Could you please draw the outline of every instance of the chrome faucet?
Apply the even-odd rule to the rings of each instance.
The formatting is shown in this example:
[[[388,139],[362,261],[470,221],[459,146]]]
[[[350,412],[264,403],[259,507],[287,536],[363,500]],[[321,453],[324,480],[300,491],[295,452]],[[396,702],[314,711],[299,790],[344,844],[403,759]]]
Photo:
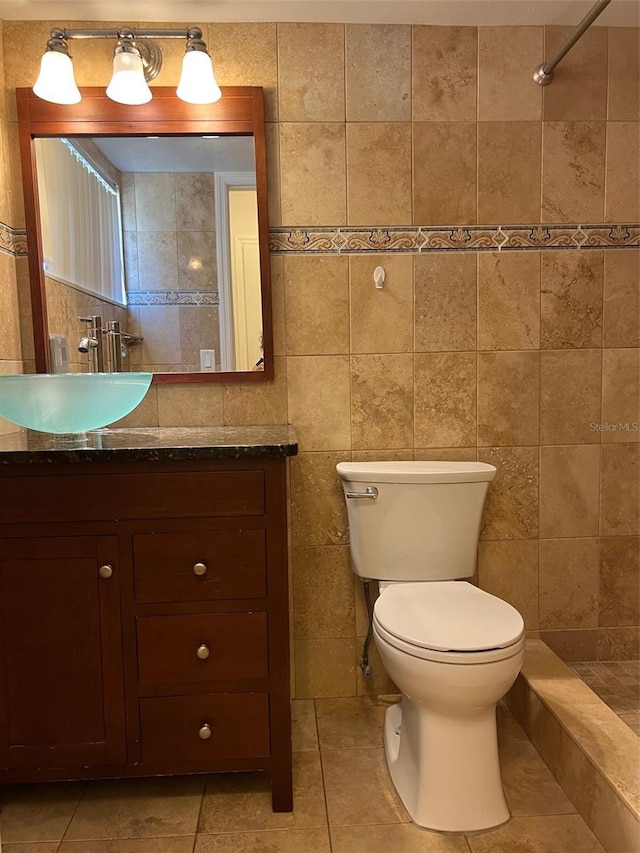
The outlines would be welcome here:
[[[102,323],[102,317],[97,315],[86,317],[78,317],[80,321],[88,325],[88,334],[82,337],[78,345],[78,351],[89,354],[89,372],[94,372],[104,373],[104,367],[103,332]]]

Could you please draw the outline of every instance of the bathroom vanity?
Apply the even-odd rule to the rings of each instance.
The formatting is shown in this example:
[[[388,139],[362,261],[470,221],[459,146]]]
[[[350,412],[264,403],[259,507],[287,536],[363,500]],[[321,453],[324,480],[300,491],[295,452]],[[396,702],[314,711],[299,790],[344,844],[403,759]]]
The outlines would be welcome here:
[[[0,782],[127,777],[237,770],[270,770],[274,811],[292,809],[289,667],[286,459],[298,451],[294,433],[285,427],[107,430],[90,433],[86,449],[55,447],[52,435],[23,432],[0,437]]]

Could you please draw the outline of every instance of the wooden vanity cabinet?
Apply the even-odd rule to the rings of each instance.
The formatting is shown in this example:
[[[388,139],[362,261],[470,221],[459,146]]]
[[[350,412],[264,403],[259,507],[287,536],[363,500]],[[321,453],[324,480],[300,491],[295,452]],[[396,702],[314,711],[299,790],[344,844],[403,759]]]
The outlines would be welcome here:
[[[268,770],[272,774],[274,811],[292,809],[289,671],[286,458],[134,462],[74,462],[0,465],[0,782],[137,776],[229,770]]]

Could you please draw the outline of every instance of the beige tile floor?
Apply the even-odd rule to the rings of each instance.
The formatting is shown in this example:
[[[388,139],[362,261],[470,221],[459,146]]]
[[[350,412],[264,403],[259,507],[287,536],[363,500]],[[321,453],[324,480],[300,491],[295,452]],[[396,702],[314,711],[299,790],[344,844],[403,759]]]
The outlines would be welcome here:
[[[604,662],[589,661],[568,663],[569,665],[582,679],[636,734],[640,735],[640,661],[622,661]]]
[[[496,831],[470,835],[440,835],[412,826],[388,779],[381,739],[381,725],[387,703],[382,698],[374,705],[367,697],[294,701],[294,759],[295,811],[289,815],[271,812],[268,780],[264,774],[233,774],[165,779],[6,787],[0,790],[2,809],[2,853],[307,853],[547,853],[603,853],[603,849],[560,788],[517,722],[503,707],[499,708],[499,734],[505,791],[514,818]]]

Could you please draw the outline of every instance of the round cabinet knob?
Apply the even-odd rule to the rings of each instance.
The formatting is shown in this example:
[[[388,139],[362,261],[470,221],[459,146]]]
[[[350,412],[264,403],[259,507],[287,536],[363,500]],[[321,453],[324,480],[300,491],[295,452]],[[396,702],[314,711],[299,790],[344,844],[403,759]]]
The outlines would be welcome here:
[[[204,576],[207,572],[207,565],[201,562],[196,562],[193,567],[193,571],[196,576]]]
[[[200,728],[198,733],[201,740],[208,740],[212,735],[212,731],[211,727],[208,723],[204,723]]]
[[[197,649],[196,654],[199,660],[205,660],[209,658],[210,654],[210,650],[208,646],[203,643]]]
[[[113,573],[113,569],[111,565],[106,564],[99,567],[99,573],[100,577],[107,579],[111,577]]]

